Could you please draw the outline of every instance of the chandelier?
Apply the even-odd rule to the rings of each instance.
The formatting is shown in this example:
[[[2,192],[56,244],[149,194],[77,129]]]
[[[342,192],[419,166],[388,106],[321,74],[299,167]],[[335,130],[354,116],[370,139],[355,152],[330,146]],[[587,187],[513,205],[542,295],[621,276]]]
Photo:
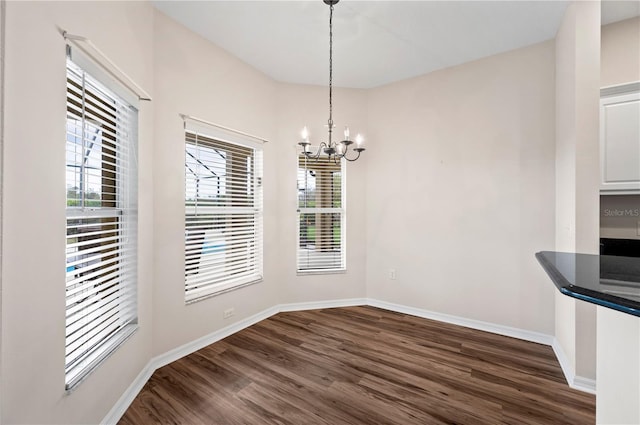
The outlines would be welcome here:
[[[311,151],[309,137],[309,133],[305,125],[302,131],[302,140],[298,143],[302,148],[303,152],[307,158],[318,160],[323,153],[331,160],[337,162],[343,158],[349,161],[356,161],[365,149],[362,145],[363,139],[359,133],[355,139],[356,147],[351,149],[358,154],[353,158],[346,157],[350,146],[355,142],[350,139],[349,127],[345,127],[344,134],[344,140],[337,142],[333,142],[332,139],[334,125],[332,117],[332,76],[333,60],[332,62],[333,40],[332,24],[334,6],[340,0],[322,0],[330,7],[329,26],[329,118],[327,123],[328,131],[328,142],[321,142],[315,153]]]

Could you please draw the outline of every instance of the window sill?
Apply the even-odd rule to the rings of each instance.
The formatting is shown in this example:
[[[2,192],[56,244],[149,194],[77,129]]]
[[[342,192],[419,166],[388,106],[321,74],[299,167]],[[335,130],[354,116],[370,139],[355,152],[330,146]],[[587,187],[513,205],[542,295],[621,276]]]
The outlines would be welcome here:
[[[324,269],[297,271],[297,276],[320,275],[340,274],[344,274],[348,273],[346,268],[344,269]]]
[[[95,350],[95,352],[82,361],[79,365],[74,368],[73,372],[68,372],[65,378],[65,393],[69,395],[94,371],[105,361],[138,330],[137,322],[125,326],[119,331],[109,340],[105,344],[100,350]]]
[[[224,286],[218,289],[213,292],[208,293],[201,296],[188,299],[185,300],[185,304],[188,305],[211,298],[217,296],[258,283],[263,282],[263,278],[259,278],[261,279],[254,280],[244,283],[230,285]]]

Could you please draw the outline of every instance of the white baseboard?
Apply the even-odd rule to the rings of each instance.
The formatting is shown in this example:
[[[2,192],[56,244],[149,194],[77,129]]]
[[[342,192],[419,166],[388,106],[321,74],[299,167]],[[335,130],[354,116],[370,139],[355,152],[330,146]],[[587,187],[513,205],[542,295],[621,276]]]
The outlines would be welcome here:
[[[553,350],[560,365],[564,375],[567,382],[571,387],[575,379],[575,371],[573,366],[566,355],[562,347],[557,339],[553,337],[553,341],[551,345]]]
[[[550,335],[454,316],[368,298],[346,299],[282,304],[272,307],[198,339],[190,342],[151,359],[103,420],[102,424],[116,424],[133,401],[155,370],[220,340],[280,312],[284,312],[363,305],[367,305],[401,313],[448,323],[551,346],[554,351],[569,385],[573,388],[595,394],[595,381],[590,379],[575,376],[571,365],[556,339]]]
[[[596,395],[596,380],[579,376],[575,376],[573,384],[569,384],[571,388],[592,394]]]
[[[366,304],[376,307],[415,316],[434,320],[501,335],[546,345],[552,345],[553,337],[549,335],[491,323],[435,312],[373,299],[368,299]]]
[[[595,380],[575,375],[574,369],[556,338],[550,335],[510,327],[487,322],[479,321],[420,309],[373,299],[368,299],[367,304],[372,306],[415,316],[434,320],[511,337],[532,342],[543,344],[552,347],[569,386],[574,389],[593,394],[596,394],[596,382]]]
[[[298,311],[318,309],[328,308],[345,307],[364,305],[367,305],[367,299],[363,298],[354,298],[352,299],[331,300],[325,301],[320,301],[297,303],[282,304],[278,306],[278,311],[283,312]]]
[[[276,305],[254,315],[236,322],[231,325],[171,350],[166,353],[152,358],[100,423],[107,425],[116,424],[152,375],[157,369],[192,353],[280,312],[352,306],[366,304],[366,299],[361,298],[357,299],[348,299]]]
[[[553,337],[553,341],[551,345],[568,384],[571,388],[592,394],[596,394],[596,380],[579,376],[576,376],[574,367],[566,355],[561,345],[557,339]]]
[[[212,333],[171,350],[161,355],[152,358],[102,421],[101,424],[116,424],[124,414],[135,398],[148,380],[157,369],[205,347],[269,317],[279,312],[277,306],[265,310]]]
[[[271,316],[279,312],[278,306],[274,306],[247,318],[243,319],[217,331],[175,348],[161,355],[154,357],[150,362],[154,370],[166,365],[190,354],[242,330]]]
[[[101,422],[101,424],[116,424],[124,414],[135,398],[142,389],[146,383],[151,377],[155,370],[152,366],[151,362],[149,362],[138,375],[116,403]]]

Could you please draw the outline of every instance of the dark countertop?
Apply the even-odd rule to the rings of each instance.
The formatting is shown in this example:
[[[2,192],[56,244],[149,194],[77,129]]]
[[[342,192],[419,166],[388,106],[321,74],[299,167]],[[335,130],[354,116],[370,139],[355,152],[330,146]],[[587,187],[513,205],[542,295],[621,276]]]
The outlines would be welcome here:
[[[537,259],[561,293],[585,301],[640,317],[640,258],[603,255],[596,255],[545,251],[536,254]]]

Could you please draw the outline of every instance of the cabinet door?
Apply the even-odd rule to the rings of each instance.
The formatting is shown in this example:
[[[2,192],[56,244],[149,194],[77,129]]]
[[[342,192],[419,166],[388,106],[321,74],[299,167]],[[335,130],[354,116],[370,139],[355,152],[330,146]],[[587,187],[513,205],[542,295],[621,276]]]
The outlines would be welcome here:
[[[601,173],[601,192],[606,193],[640,193],[640,92],[628,94],[601,98],[600,117]]]

